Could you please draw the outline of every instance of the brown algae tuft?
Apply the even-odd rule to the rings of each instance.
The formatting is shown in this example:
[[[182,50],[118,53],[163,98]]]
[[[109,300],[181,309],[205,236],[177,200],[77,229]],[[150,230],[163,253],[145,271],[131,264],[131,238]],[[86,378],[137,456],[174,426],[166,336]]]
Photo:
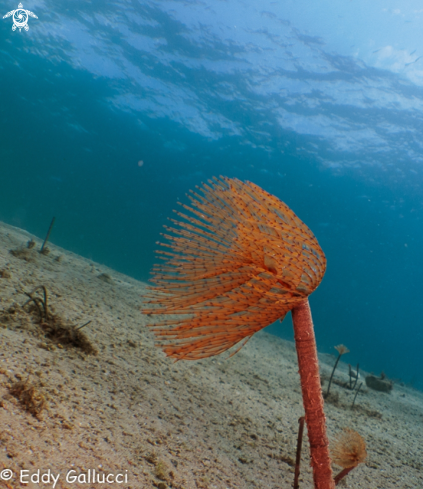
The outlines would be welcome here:
[[[25,410],[31,413],[35,417],[39,417],[39,416],[46,406],[46,401],[44,396],[38,388],[34,384],[30,383],[28,378],[24,381],[22,380],[14,383],[9,386],[9,390],[10,394],[18,400]]]
[[[88,354],[92,354],[96,355],[99,352],[91,342],[88,337],[81,329],[89,324],[91,320],[80,326],[76,326],[66,321],[60,316],[56,314],[52,314],[48,302],[48,295],[47,288],[43,285],[39,285],[31,292],[26,294],[29,298],[27,302],[23,304],[22,308],[31,303],[30,312],[35,312],[38,317],[38,324],[45,333],[45,337],[54,342],[59,348],[64,347],[74,347],[79,349]],[[35,293],[42,290],[42,298]]]

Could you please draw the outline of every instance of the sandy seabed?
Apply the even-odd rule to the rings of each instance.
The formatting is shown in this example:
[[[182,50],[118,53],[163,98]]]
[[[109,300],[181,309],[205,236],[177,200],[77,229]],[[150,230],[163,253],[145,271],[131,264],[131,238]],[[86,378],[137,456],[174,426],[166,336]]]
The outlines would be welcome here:
[[[50,244],[48,256],[38,253],[42,241],[22,230],[0,223],[0,478],[0,488],[132,488],[220,489],[231,488],[290,489],[293,483],[298,424],[303,410],[294,344],[263,332],[258,333],[233,358],[224,355],[196,362],[172,362],[154,344],[154,337],[145,325],[151,320],[140,312],[146,288],[145,284]],[[338,400],[325,403],[329,440],[346,427],[356,430],[366,440],[368,458],[340,483],[338,487],[375,489],[406,488],[423,488],[423,393],[395,383],[392,393],[379,393],[362,386],[352,410],[353,393],[340,385],[347,380],[347,364],[340,362],[331,391]],[[75,347],[68,347],[47,338],[33,300],[23,308],[31,291],[39,285],[47,286],[49,310],[69,326],[77,327],[91,321],[83,330],[99,354],[87,354]],[[28,405],[11,394],[20,381],[38,402],[45,399],[45,407],[37,416],[27,412]],[[300,488],[313,488],[308,442],[305,436],[301,466]],[[336,357],[329,355],[319,355],[321,373],[324,380],[329,377]],[[109,483],[92,483],[93,477],[109,477]],[[34,249],[25,248],[29,239],[36,241]],[[6,481],[8,468],[14,476]],[[335,474],[342,469],[333,466]]]

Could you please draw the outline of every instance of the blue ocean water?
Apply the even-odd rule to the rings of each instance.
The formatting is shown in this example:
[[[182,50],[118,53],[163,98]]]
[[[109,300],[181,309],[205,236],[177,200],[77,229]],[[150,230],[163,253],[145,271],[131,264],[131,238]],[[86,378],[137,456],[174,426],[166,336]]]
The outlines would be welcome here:
[[[351,1],[333,2],[248,0],[74,1],[32,0],[22,5],[39,18],[28,17],[29,30],[12,30],[13,15],[0,21],[0,219],[43,237],[53,216],[57,217],[50,241],[139,279],[147,281],[162,228],[178,201],[187,202],[186,192],[211,177],[221,175],[252,181],[287,203],[315,234],[328,259],[328,269],[321,285],[310,298],[319,351],[336,353],[333,347],[343,342],[351,351],[345,361],[423,389],[422,217],[423,213],[423,9],[417,0]],[[287,321],[269,327],[271,333],[292,339],[292,325]],[[19,7],[16,0],[0,1],[1,16]]]

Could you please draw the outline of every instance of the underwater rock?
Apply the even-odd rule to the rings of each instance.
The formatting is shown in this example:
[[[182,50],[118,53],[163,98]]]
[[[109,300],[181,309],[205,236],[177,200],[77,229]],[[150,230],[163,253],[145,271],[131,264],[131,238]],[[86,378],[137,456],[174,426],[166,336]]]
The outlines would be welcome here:
[[[99,275],[98,274],[98,278],[103,281],[109,284],[113,285],[114,283],[114,281],[111,276],[107,273],[103,273]]]
[[[392,390],[393,386],[393,382],[383,378],[377,377],[373,375],[369,375],[365,378],[366,384],[367,386],[372,389],[383,392],[389,392]]]

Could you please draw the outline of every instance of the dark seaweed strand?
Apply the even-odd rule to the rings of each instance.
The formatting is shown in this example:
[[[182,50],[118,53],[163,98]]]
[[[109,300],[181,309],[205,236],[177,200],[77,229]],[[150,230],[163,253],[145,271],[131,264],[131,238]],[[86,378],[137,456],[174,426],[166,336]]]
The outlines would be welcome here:
[[[327,398],[329,394],[331,384],[333,377],[335,371],[339,361],[342,355],[343,354],[339,354],[334,366],[332,372],[329,382],[327,391],[325,397]]]
[[[75,327],[75,331],[77,331],[83,328],[92,322],[92,320],[89,320],[89,321],[80,326],[76,328]]]
[[[46,287],[44,285],[40,285],[33,290],[31,294],[32,295],[39,289],[43,289],[44,301],[43,300],[45,314],[45,319],[47,319],[49,314],[48,307],[48,295]]]
[[[360,389],[363,383],[360,383],[360,384],[357,390],[353,400],[352,407],[353,409],[355,402],[355,401],[359,391],[360,391]]]
[[[339,473],[337,475],[334,479],[335,485],[339,485],[338,484],[349,472],[355,468],[355,466],[353,466],[351,467],[345,468]]]
[[[42,246],[40,250],[40,252],[42,252],[50,236],[51,232],[53,226],[55,221],[55,217],[53,217],[49,228],[45,239]]]
[[[38,297],[31,297],[30,294],[25,292],[26,295],[30,297],[22,306],[22,308],[25,307],[28,303],[32,301],[36,306],[38,310],[40,316],[40,320],[43,320],[44,315],[43,311],[44,307],[44,304],[42,300]],[[43,308],[42,309],[39,303],[43,304]]]
[[[48,295],[46,287],[43,285],[41,285],[36,287],[33,291],[29,293],[25,293],[30,299],[21,307],[23,307],[29,302],[32,300],[36,305],[39,309],[40,309],[39,305],[37,302],[38,299],[43,305],[44,311],[44,318],[47,319],[48,315]],[[34,298],[33,295],[38,289],[43,289],[44,301],[42,299],[38,298]],[[41,320],[42,318],[43,320],[43,315],[40,310]]]
[[[297,442],[297,447],[296,458],[295,471],[293,489],[299,489],[299,485],[298,481],[300,472],[300,465],[301,457],[302,441],[304,428],[305,416],[303,416],[298,419],[299,424],[299,428]]]
[[[352,388],[352,390],[354,390],[357,384],[359,372],[359,364],[357,364],[357,366],[356,377],[355,382]]]

